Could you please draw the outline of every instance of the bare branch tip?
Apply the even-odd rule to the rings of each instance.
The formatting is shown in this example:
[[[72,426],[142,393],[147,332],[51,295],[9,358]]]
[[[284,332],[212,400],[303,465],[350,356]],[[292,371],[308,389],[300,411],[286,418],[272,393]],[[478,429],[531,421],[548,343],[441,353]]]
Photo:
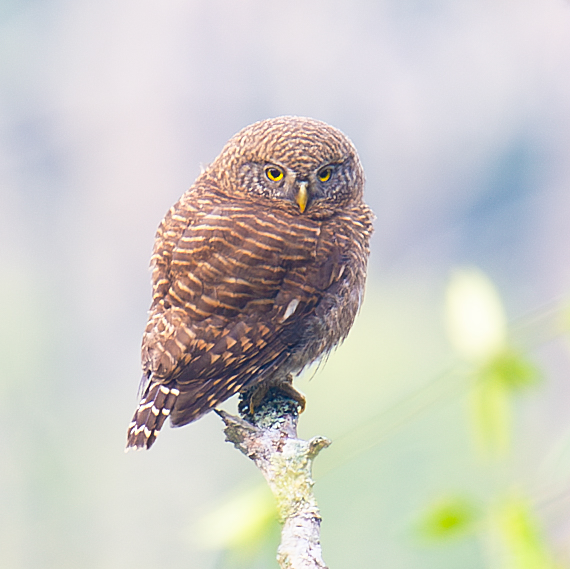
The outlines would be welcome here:
[[[309,442],[308,454],[309,458],[314,459],[320,452],[322,450],[328,447],[332,444],[331,440],[325,437],[317,436],[312,438]]]

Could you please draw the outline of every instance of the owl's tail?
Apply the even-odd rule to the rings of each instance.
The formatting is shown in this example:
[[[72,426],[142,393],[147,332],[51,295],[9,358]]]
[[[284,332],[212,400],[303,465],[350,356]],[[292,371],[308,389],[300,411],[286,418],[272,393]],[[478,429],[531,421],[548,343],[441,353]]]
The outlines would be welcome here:
[[[149,449],[154,442],[167,417],[169,416],[174,406],[177,397],[180,393],[178,389],[161,384],[151,382],[140,402],[138,407],[128,428],[126,450],[131,448],[140,449]]]

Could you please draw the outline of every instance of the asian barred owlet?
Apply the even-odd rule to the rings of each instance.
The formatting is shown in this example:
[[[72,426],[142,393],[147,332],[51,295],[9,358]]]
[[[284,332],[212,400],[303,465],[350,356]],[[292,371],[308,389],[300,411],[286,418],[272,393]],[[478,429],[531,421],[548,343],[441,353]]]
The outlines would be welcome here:
[[[254,123],[232,137],[219,155],[172,208],[159,226],[151,260],[153,299],[142,343],[142,367],[141,400],[128,429],[127,447],[150,448],[168,415],[174,427],[191,423],[234,394],[256,386],[276,385],[292,391],[291,376],[331,351],[349,332],[363,296],[373,215],[363,200],[364,174],[355,148],[344,134],[325,123],[307,118],[287,116]]]

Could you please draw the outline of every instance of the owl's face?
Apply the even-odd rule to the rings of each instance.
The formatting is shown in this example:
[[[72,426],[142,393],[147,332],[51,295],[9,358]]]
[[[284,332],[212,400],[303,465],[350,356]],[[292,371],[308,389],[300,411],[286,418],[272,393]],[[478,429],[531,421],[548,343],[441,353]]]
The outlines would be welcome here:
[[[352,196],[354,185],[353,164],[348,159],[341,162],[337,161],[313,161],[309,164],[288,163],[284,160],[270,159],[272,160],[248,161],[241,165],[239,178],[244,186],[250,193],[266,198],[295,204],[301,214],[308,209],[344,203]]]
[[[363,171],[353,145],[339,130],[319,121],[297,117],[280,117],[256,123],[244,129],[230,140],[212,167],[221,168],[227,175],[222,178],[232,183],[232,193],[239,192],[258,198],[270,200],[273,205],[279,205],[300,214],[315,215],[330,213],[352,199],[361,199],[364,181]]]

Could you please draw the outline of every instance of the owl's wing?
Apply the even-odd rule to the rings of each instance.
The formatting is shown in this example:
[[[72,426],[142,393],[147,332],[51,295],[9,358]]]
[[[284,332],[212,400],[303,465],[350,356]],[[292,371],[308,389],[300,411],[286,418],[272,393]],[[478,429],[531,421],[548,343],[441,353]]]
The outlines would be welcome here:
[[[169,384],[173,380],[180,393],[171,416],[173,424],[180,425],[192,421],[245,386],[266,376],[276,369],[302,339],[303,321],[315,310],[324,294],[341,276],[343,263],[340,251],[334,239],[322,239],[320,224],[310,219],[243,204],[220,205],[204,211],[196,211],[176,239],[175,231],[163,231],[163,243],[158,241],[154,257],[154,300],[143,342],[143,366],[148,377],[155,383]]]

